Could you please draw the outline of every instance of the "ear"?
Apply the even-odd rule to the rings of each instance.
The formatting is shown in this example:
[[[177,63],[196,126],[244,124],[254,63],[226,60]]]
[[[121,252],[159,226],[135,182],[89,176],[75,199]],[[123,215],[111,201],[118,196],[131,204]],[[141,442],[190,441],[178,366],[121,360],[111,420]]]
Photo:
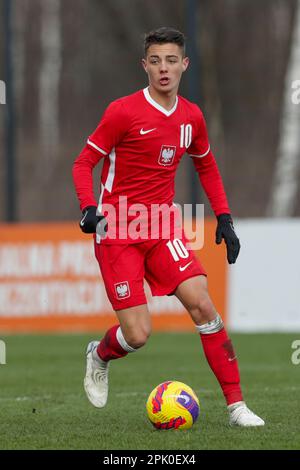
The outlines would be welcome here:
[[[147,73],[147,63],[146,59],[143,58],[141,61],[143,67],[146,73]]]
[[[183,71],[184,71],[188,68],[189,64],[190,61],[188,57],[184,57],[183,60]]]

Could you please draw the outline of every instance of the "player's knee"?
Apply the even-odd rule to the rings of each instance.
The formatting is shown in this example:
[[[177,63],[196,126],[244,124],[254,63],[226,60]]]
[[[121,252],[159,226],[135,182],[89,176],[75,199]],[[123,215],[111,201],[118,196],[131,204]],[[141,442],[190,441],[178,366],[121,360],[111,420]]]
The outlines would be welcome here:
[[[146,328],[144,329],[139,329],[135,331],[133,331],[129,333],[127,338],[126,339],[127,343],[134,349],[138,349],[145,345],[151,333],[150,329]]]
[[[196,324],[199,324],[210,321],[215,318],[216,312],[213,304],[207,292],[204,292],[199,295],[195,296],[195,297],[189,308],[190,313],[192,318]]]

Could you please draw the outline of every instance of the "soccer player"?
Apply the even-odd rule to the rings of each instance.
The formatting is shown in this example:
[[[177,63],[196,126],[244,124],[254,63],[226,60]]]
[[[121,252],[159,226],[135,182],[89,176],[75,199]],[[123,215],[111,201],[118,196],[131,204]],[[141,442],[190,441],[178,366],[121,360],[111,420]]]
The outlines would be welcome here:
[[[197,173],[217,218],[216,243],[220,244],[224,238],[227,250],[227,261],[234,264],[241,248],[235,232],[221,177],[209,143],[204,117],[198,106],[177,94],[182,74],[188,68],[189,60],[185,55],[185,39],[182,33],[172,28],[162,27],[145,35],[142,64],[149,81],[149,86],[130,95],[113,101],[107,108],[96,130],[88,137],[86,145],[75,161],[73,168],[73,179],[83,215],[79,225],[84,233],[94,233],[95,254],[99,264],[108,297],[117,316],[118,323],[107,331],[102,340],[89,342],[87,349],[87,365],[84,386],[89,401],[97,408],[105,407],[108,395],[108,374],[110,362],[135,352],[145,344],[151,332],[151,321],[143,286],[144,278],[149,283],[153,295],[175,295],[189,312],[201,340],[206,358],[222,389],[228,408],[230,425],[263,426],[264,421],[247,408],[242,396],[237,358],[221,318],[209,297],[205,271],[189,246],[182,230],[180,238],[172,227],[167,240],[159,229],[155,236],[130,235],[129,227],[139,206],[144,216],[138,222],[153,228],[153,222],[148,211],[156,204],[173,207],[175,173],[181,158],[186,152],[192,159]],[[101,177],[101,192],[98,205],[94,197],[92,171],[101,159],[104,159]],[[128,209],[125,219],[122,207],[125,199]]]

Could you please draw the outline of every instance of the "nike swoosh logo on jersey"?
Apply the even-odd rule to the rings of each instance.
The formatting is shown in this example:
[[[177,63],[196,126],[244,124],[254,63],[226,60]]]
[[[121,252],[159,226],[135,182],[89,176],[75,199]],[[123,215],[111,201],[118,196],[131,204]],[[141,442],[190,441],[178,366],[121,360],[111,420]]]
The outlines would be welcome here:
[[[180,266],[179,269],[180,271],[184,271],[193,261],[194,260],[191,261],[187,264],[184,266]]]
[[[143,127],[140,131],[140,134],[143,135],[147,134],[155,130],[157,129],[155,128],[148,130],[143,130]]]

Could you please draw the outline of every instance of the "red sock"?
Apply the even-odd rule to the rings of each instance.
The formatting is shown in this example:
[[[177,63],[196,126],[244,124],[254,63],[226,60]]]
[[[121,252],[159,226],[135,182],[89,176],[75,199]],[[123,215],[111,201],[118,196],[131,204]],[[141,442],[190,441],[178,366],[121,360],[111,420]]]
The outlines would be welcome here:
[[[227,334],[225,327],[216,333],[204,334],[200,334],[201,339],[205,355],[210,366],[220,384],[227,403],[227,405],[243,400],[240,384],[240,379],[237,359],[230,339]]]
[[[118,329],[121,325],[115,325],[107,331],[97,348],[97,352],[99,356],[103,361],[107,361],[120,358],[125,356],[129,353],[120,344],[117,338],[116,334]]]

